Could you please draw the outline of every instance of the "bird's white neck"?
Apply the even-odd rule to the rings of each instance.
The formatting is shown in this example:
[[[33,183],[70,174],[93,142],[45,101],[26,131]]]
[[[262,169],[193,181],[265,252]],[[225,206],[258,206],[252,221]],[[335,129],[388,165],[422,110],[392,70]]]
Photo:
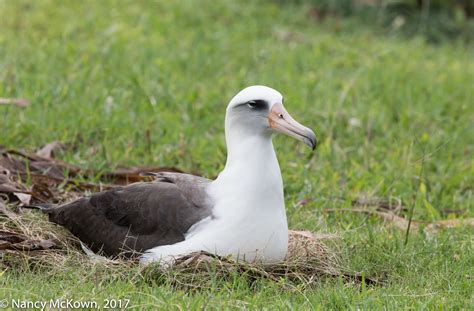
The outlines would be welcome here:
[[[266,135],[257,134],[253,135],[244,131],[233,130],[226,129],[226,140],[228,152],[226,164],[224,169],[213,183],[212,188],[212,195],[216,200],[216,208],[220,209],[236,209],[242,213],[271,212],[279,214],[286,219],[284,200],[282,179],[279,164],[273,146],[270,134]]]
[[[278,165],[278,171],[280,171],[270,135],[243,135],[243,133],[235,131],[231,133],[226,133],[227,157],[226,165],[224,169],[225,170],[235,166],[246,165],[257,165],[267,163],[272,163]]]

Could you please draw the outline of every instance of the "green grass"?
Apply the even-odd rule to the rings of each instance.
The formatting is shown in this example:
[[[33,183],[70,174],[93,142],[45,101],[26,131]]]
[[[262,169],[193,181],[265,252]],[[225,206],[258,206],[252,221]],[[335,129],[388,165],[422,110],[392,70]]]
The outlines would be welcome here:
[[[263,280],[251,286],[238,279],[233,282],[217,281],[211,290],[191,293],[175,290],[165,284],[153,284],[141,278],[138,269],[103,272],[101,267],[85,271],[76,262],[57,269],[5,270],[0,277],[0,297],[32,299],[71,298],[87,300],[128,297],[134,306],[195,309],[205,306],[211,309],[265,308],[272,309],[409,308],[466,309],[473,304],[474,257],[472,253],[472,228],[462,227],[429,235],[420,230],[411,233],[408,245],[404,246],[404,233],[373,217],[348,213],[326,213],[325,208],[350,208],[351,200],[362,196],[400,200],[409,207],[420,187],[414,213],[414,219],[428,222],[446,218],[474,217],[473,185],[474,181],[474,75],[473,46],[454,41],[431,45],[419,37],[382,36],[354,19],[327,18],[320,24],[310,19],[306,5],[279,5],[271,2],[197,1],[0,1],[0,97],[24,97],[32,102],[26,109],[0,105],[0,144],[15,148],[31,149],[54,140],[68,143],[69,148],[61,155],[61,159],[86,167],[110,169],[116,166],[160,165],[173,166],[213,178],[223,168],[225,157],[223,118],[227,102],[241,88],[255,83],[272,86],[284,93],[286,107],[294,117],[315,130],[321,141],[320,149],[312,156],[306,146],[287,137],[278,137],[274,140],[283,174],[290,227],[341,234],[341,256],[349,269],[385,279],[385,286],[363,287],[336,279],[324,280],[309,289],[286,291],[276,284]],[[295,203],[304,198],[313,200],[301,207]]]

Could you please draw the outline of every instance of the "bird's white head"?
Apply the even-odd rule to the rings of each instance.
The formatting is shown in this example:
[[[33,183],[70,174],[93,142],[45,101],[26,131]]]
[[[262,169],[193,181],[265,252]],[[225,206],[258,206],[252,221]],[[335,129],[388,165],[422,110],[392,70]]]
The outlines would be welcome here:
[[[281,93],[269,87],[257,85],[248,87],[244,89],[234,96],[227,107],[226,120],[226,132],[238,132],[240,136],[266,135],[270,137],[272,133],[279,132],[295,138],[310,146],[314,150],[317,144],[316,136],[312,130],[302,125],[292,118],[283,105],[283,97]]]

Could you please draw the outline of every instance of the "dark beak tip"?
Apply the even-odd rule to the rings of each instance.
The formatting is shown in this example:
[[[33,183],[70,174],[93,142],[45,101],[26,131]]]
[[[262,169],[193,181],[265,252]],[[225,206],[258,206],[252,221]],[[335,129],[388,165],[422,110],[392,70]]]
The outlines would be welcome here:
[[[312,150],[313,151],[317,148],[318,144],[318,142],[315,136],[311,135],[307,135],[309,136],[306,136],[304,141],[306,145],[308,145]]]
[[[312,151],[313,151],[317,148],[318,144],[318,141],[315,134],[311,130],[311,133],[307,136],[309,137],[307,137],[311,144]]]

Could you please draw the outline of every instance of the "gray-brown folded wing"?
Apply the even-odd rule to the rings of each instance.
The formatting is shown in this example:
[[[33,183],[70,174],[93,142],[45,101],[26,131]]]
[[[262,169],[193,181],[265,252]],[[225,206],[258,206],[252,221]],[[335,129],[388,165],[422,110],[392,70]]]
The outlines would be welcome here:
[[[136,252],[140,253],[156,246],[172,244],[182,241],[186,233],[192,225],[213,213],[211,205],[204,190],[211,180],[185,174],[169,173],[156,174],[157,180],[153,182],[143,182],[102,192],[53,209],[45,210],[49,214],[50,220],[63,226],[68,229],[95,252],[102,252],[112,257],[121,253],[128,255]]]

